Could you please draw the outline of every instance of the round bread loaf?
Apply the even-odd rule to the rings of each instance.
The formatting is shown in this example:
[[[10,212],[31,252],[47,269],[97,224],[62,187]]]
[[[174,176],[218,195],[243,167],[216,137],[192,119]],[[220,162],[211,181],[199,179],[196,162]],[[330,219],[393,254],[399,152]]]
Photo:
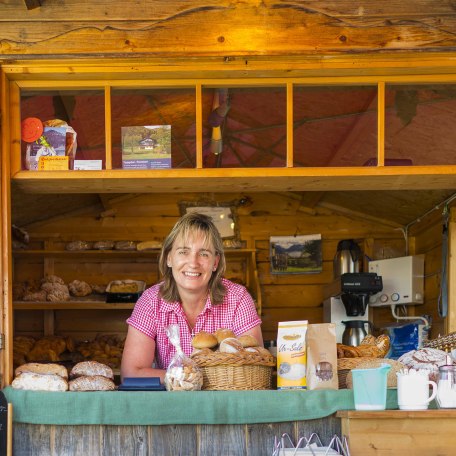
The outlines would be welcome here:
[[[97,375],[92,376],[81,376],[69,381],[69,391],[110,391],[115,389],[115,384],[112,380],[103,376]]]
[[[67,380],[56,374],[41,374],[30,372],[23,372],[13,380],[11,384],[12,388],[24,390],[45,391],[68,391],[68,384]]]
[[[199,349],[206,348],[212,348],[216,346],[217,346],[218,342],[216,337],[212,334],[205,331],[201,331],[194,336],[192,340],[192,346]]]
[[[68,372],[65,366],[54,363],[28,363],[18,366],[15,370],[15,377],[25,372],[41,374],[54,375],[58,375],[63,378],[68,379]]]
[[[236,337],[233,331],[229,329],[225,328],[221,328],[219,329],[213,333],[217,339],[219,345],[224,339],[230,338],[234,338]]]
[[[438,381],[439,367],[447,364],[447,353],[441,350],[430,348],[423,348],[418,350],[413,350],[402,355],[398,360],[399,362],[403,363],[406,367],[416,369],[425,369],[429,370],[429,380]]]
[[[102,363],[95,361],[84,361],[76,364],[71,370],[69,375],[70,379],[72,379],[83,376],[102,376],[112,380],[114,379],[114,375],[112,369],[108,366]]]
[[[249,347],[255,347],[259,346],[258,340],[253,336],[249,335],[242,335],[237,338],[238,340],[244,348]]]

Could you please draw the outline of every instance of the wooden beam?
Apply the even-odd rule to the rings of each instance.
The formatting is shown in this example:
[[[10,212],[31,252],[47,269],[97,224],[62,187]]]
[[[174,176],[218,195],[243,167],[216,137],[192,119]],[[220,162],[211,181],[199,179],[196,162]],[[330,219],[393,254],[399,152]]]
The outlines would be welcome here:
[[[27,10],[30,10],[35,9],[41,7],[41,1],[39,0],[24,0],[24,2],[27,8]]]

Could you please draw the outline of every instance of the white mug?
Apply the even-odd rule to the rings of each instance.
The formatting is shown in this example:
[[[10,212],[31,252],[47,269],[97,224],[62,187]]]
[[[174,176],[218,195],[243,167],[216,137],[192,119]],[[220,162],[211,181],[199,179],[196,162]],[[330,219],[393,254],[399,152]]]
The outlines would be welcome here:
[[[429,380],[429,373],[425,370],[417,370],[411,369],[408,371],[397,372],[397,393],[399,410],[424,410],[428,408],[429,402],[435,398],[437,394],[437,384],[433,381]],[[429,396],[429,387],[432,386],[432,394]]]

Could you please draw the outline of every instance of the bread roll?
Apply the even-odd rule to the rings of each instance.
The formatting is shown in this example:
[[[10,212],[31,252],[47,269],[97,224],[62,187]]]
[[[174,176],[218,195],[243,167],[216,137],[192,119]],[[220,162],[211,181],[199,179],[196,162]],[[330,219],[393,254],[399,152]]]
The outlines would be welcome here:
[[[225,353],[236,353],[240,351],[244,350],[244,348],[240,342],[235,338],[229,338],[225,339],[220,343],[219,348],[220,352]]]
[[[74,280],[68,284],[68,288],[71,295],[77,297],[82,297],[90,295],[92,293],[92,289],[91,287],[87,282],[78,280]]]
[[[115,386],[114,381],[110,379],[103,376],[97,375],[92,376],[81,376],[76,378],[69,381],[69,391],[110,391],[115,390]]]
[[[198,349],[207,348],[212,348],[216,346],[217,346],[218,342],[216,337],[212,334],[204,331],[201,331],[193,337],[192,342],[192,346],[195,348],[200,348]]]
[[[84,361],[76,364],[70,371],[69,378],[72,379],[83,376],[102,376],[112,380],[114,379],[114,375],[112,369],[108,366],[102,363],[95,361]]]
[[[255,347],[259,346],[258,340],[253,336],[249,335],[242,335],[237,338],[244,348],[249,347]]]
[[[13,380],[11,386],[16,389],[40,391],[68,391],[68,384],[67,380],[56,374],[41,374],[29,372],[23,372]]]
[[[26,363],[16,368],[15,372],[15,376],[18,376],[24,372],[41,374],[54,375],[58,375],[64,379],[68,379],[68,372],[65,366],[53,363]]]
[[[224,339],[229,338],[236,338],[236,336],[232,330],[225,328],[220,328],[213,333],[217,340],[219,345]]]

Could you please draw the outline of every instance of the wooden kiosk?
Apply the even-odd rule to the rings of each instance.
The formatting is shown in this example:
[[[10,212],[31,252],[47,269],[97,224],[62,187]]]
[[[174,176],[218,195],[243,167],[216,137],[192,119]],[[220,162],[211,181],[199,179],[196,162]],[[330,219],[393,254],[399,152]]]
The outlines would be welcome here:
[[[133,306],[96,300],[34,303],[13,299],[13,283],[52,274],[104,283],[121,273],[153,283],[157,278],[157,251],[128,253],[115,251],[75,253],[64,249],[71,240],[160,240],[179,216],[182,202],[234,207],[242,248],[227,253],[229,276],[245,283],[254,296],[263,321],[264,340],[275,340],[278,320],[305,319],[314,324],[323,320],[322,301],[333,279],[332,260],[339,239],[356,238],[369,258],[375,259],[413,254],[426,254],[425,304],[408,310],[410,315],[432,315],[432,337],[456,330],[456,311],[450,304],[446,318],[438,315],[437,304],[441,280],[442,208],[449,208],[449,303],[454,302],[455,265],[453,196],[456,184],[454,115],[456,111],[456,68],[452,30],[455,14],[448,5],[432,2],[420,11],[414,2],[402,2],[400,8],[387,4],[375,11],[359,4],[318,2],[318,10],[307,9],[302,2],[285,4],[236,2],[215,7],[198,2],[188,5],[166,2],[146,2],[126,12],[123,2],[101,4],[65,2],[58,7],[38,2],[16,0],[0,7],[1,145],[1,276],[3,318],[0,322],[2,386],[7,392],[13,377],[13,340],[16,335],[35,336],[62,334],[87,341],[99,334],[125,334],[125,319]],[[56,411],[65,405],[75,413],[70,417],[34,415],[26,404],[40,404],[40,397],[16,397],[13,428],[15,454],[39,453],[60,454],[215,454],[214,448],[223,448],[225,455],[257,455],[270,451],[274,435],[287,432],[296,437],[314,429],[326,436],[343,431],[353,442],[353,454],[404,454],[403,446],[376,447],[385,418],[397,424],[414,444],[421,441],[413,438],[412,424],[424,422],[434,435],[454,423],[453,412],[436,410],[404,416],[394,409],[394,391],[390,391],[390,409],[382,415],[360,415],[353,411],[351,392],[341,390],[336,396],[296,395],[300,408],[290,399],[289,414],[277,411],[278,391],[248,393],[243,404],[263,404],[268,421],[246,409],[218,421],[200,418],[162,422],[154,417],[142,424],[83,416],[88,399],[51,398]],[[101,161],[101,170],[26,170],[21,131],[23,116],[65,115],[77,131],[82,159]],[[170,124],[173,132],[173,167],[169,169],[122,169],[120,127],[142,124]],[[270,270],[269,237],[318,233],[322,236],[322,271],[313,275],[273,275]],[[219,157],[210,150],[217,131],[208,121],[219,89],[227,89],[232,103],[223,131],[224,150]],[[238,395],[201,393],[194,401],[212,401],[214,408],[205,406],[207,417],[239,399]],[[33,241],[28,249],[13,249],[11,223],[27,228]],[[387,309],[375,309],[373,320],[378,327],[392,319]],[[450,454],[455,445],[442,434],[438,454]],[[96,410],[108,410],[114,399],[100,398]],[[320,401],[311,416],[305,411],[316,398]],[[158,406],[163,399],[155,396],[149,405]],[[437,454],[430,446],[424,454]]]

